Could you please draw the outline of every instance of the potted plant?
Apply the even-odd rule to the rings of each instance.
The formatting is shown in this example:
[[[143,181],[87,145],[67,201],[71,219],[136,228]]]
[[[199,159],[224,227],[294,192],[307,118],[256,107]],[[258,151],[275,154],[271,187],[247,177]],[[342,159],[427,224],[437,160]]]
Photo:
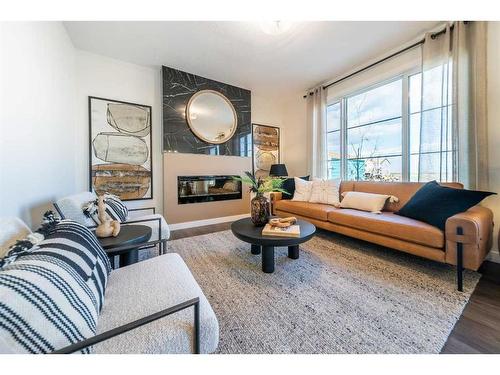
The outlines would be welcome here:
[[[255,197],[251,201],[251,220],[255,226],[263,226],[268,222],[270,215],[270,206],[269,199],[263,195],[264,193],[271,192],[281,192],[285,194],[290,194],[282,188],[283,179],[273,177],[257,178],[251,173],[247,171],[243,177],[232,177],[236,180],[250,185],[250,192],[255,193]]]

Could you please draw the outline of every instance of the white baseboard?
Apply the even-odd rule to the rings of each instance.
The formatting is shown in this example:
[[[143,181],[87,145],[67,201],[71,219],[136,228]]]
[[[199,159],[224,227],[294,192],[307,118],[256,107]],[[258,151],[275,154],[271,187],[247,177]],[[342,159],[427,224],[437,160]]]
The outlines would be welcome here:
[[[191,228],[209,225],[228,222],[234,221],[243,218],[249,217],[249,214],[239,214],[241,215],[236,215],[209,219],[199,220],[187,222],[180,223],[170,224],[169,225],[170,230],[175,230]]]
[[[500,263],[500,254],[498,250],[491,250],[486,259],[493,262]]]

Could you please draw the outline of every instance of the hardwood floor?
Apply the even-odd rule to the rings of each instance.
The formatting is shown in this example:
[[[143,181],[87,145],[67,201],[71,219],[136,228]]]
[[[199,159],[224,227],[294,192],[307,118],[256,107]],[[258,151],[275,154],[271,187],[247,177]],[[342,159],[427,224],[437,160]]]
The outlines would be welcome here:
[[[471,353],[500,353],[500,264],[485,261],[480,271],[483,275],[464,310],[442,350],[442,353],[452,354]]]
[[[442,350],[442,353],[449,354],[490,353],[500,353],[500,264],[485,261],[480,271],[483,275],[464,310]],[[171,240],[211,233],[230,229],[231,223],[223,223],[206,226],[172,231]]]
[[[221,231],[230,229],[231,221],[227,223],[223,223],[204,226],[192,228],[177,230],[172,231],[171,234],[170,240],[174,240],[182,238],[191,237]]]

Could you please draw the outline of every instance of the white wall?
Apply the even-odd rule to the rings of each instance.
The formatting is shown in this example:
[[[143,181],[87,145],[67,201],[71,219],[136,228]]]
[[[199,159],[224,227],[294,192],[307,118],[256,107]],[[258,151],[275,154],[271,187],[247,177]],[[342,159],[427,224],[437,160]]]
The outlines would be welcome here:
[[[75,190],[76,182],[74,169],[76,155],[74,151],[75,137],[74,95],[75,91],[74,64],[74,49],[63,25],[58,22],[42,22],[8,23],[0,22],[0,29],[0,122],[0,216],[19,216],[29,224],[36,227],[39,223],[44,211],[51,208],[51,203],[58,197],[71,193]]]
[[[274,126],[280,128],[280,140],[281,144],[280,151],[281,153],[280,158],[283,163],[286,157],[285,144],[284,116],[282,99],[274,97],[268,96],[264,93],[260,93],[252,91],[251,99],[252,101],[252,114],[251,119],[252,123]]]
[[[284,161],[290,176],[304,176],[308,174],[308,137],[306,117],[306,105],[307,101],[303,97],[303,93],[297,93],[284,99],[283,108],[283,131],[282,135],[284,151]]]
[[[500,66],[500,22],[488,22],[487,67],[487,77],[488,81],[487,85],[488,111],[488,137],[489,141],[488,145],[489,171],[489,185],[488,190],[500,194],[500,149],[499,145],[500,141]],[[493,250],[490,255],[490,259],[500,262],[500,258],[498,248],[498,233],[500,226],[500,195],[487,198],[485,205],[492,209],[495,218],[494,239]]]
[[[78,155],[76,170],[77,186],[79,191],[88,190],[88,165],[89,161],[88,148],[89,131],[88,106],[88,96],[93,96],[148,105],[152,106],[153,178],[153,200],[134,201],[126,202],[128,207],[150,207],[155,206],[158,212],[162,212],[163,181],[162,168],[163,159],[161,153],[162,135],[161,86],[161,69],[136,65],[82,51],[76,50],[76,109],[75,116],[77,124],[77,135],[78,141],[75,146],[75,154]]]

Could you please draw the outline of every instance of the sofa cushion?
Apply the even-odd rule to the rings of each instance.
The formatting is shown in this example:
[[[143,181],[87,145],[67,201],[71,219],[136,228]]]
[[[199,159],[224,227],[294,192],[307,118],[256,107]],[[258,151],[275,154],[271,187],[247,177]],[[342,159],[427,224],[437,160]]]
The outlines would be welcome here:
[[[68,264],[85,282],[89,279],[93,272],[96,265],[97,259],[99,253],[104,253],[101,246],[94,235],[84,226],[71,220],[61,220],[51,211],[47,211],[44,215],[42,226],[35,232],[28,235],[9,248],[8,253],[2,258],[0,258],[0,268],[3,268],[21,258],[26,259],[38,259],[48,261],[60,261]]]
[[[95,334],[98,313],[92,293],[81,278],[64,262],[49,262],[37,259],[19,259],[0,271],[0,338],[0,353],[47,353],[77,342],[89,337]]]
[[[350,227],[383,235],[439,249],[444,248],[444,233],[440,230],[428,224],[409,218],[396,215],[391,212],[383,212],[380,214],[375,214],[367,212],[350,209],[336,209],[328,212],[328,221],[333,223]]]
[[[390,195],[378,194],[359,192],[354,192],[346,192],[342,194],[343,198],[340,204],[340,208],[350,208],[380,214],[383,209],[385,205],[387,200],[393,201],[397,201],[398,198]]]
[[[111,220],[115,220],[121,222],[125,222],[128,217],[128,209],[122,201],[117,196],[110,194],[104,194],[104,202],[105,210]],[[98,199],[87,202],[82,208],[83,212],[88,218],[92,219],[95,225],[100,225],[98,206]]]
[[[321,203],[331,205],[338,205],[340,201],[339,187],[341,180],[339,179],[323,180],[325,179],[316,179],[316,177],[313,181],[311,196],[308,202],[315,203]]]
[[[200,352],[207,353],[214,352],[218,345],[219,335],[219,327],[217,319],[208,301],[183,260],[178,254],[167,254],[115,270],[111,274],[106,292],[106,298],[104,307],[99,318],[98,333],[102,333],[116,327],[147,316],[196,297],[200,297]],[[165,317],[141,327],[110,339],[94,346],[95,353],[188,353],[192,352],[193,314],[193,307],[181,311]]]
[[[293,196],[292,201],[303,201],[308,202],[311,196],[312,190],[312,181],[307,181],[300,179],[302,178],[294,177],[295,187],[295,191]]]
[[[91,192],[84,192],[65,197],[60,199],[56,201],[58,208],[61,212],[65,219],[70,219],[75,221],[88,227],[90,226],[94,226],[95,224],[92,219],[86,216],[83,212],[83,206],[90,201],[97,199],[96,193]]]
[[[99,307],[94,294],[85,282],[69,263],[56,258],[37,254],[37,248],[30,255],[21,257],[0,270],[0,343],[0,353],[47,353],[64,347],[95,335]],[[81,352],[89,352],[88,348]]]
[[[288,200],[280,200],[275,203],[273,209],[283,211],[290,213],[323,221],[327,221],[328,217],[328,213],[336,209],[330,205],[316,203],[304,202]]]
[[[291,178],[287,178],[283,180],[282,189],[289,193],[287,194],[283,193],[282,198],[282,199],[287,200],[291,200],[294,195],[295,191],[295,181],[293,177]],[[300,179],[307,181],[309,181],[309,174],[308,176],[300,177]]]
[[[406,205],[396,213],[399,215],[423,221],[432,225],[444,231],[445,229],[446,220],[454,215],[465,211],[481,202],[484,198],[497,193],[462,189],[457,189],[441,186],[435,181],[431,181],[426,184],[416,192],[414,196],[408,201]]]
[[[43,248],[46,241],[57,251],[57,247],[61,247],[61,252],[64,248],[68,252],[74,251],[76,255],[85,256],[92,258],[94,265],[88,277],[82,277],[93,294],[96,304],[97,310],[100,311],[102,307],[106,287],[109,275],[111,271],[111,265],[107,255],[100,244],[97,238],[89,229],[82,225],[71,220],[62,220],[47,237],[45,241],[40,244],[43,250],[48,250]]]
[[[397,202],[387,202],[387,203],[384,209],[387,211],[395,212],[402,208],[410,199],[425,183],[413,182],[385,182],[363,181],[342,181],[340,191],[341,194],[347,191],[353,191],[371,193],[392,195],[398,197],[399,201]],[[461,183],[441,183],[442,186],[457,188],[464,188]]]
[[[12,261],[5,264],[0,270],[0,337],[0,353],[47,353],[88,338],[96,333],[97,319],[103,300],[105,287],[110,270],[110,265],[106,255],[96,238],[86,227],[70,220],[47,222],[38,230],[38,234],[45,234],[45,239],[12,256]],[[87,353],[92,349],[86,348],[81,351]]]

